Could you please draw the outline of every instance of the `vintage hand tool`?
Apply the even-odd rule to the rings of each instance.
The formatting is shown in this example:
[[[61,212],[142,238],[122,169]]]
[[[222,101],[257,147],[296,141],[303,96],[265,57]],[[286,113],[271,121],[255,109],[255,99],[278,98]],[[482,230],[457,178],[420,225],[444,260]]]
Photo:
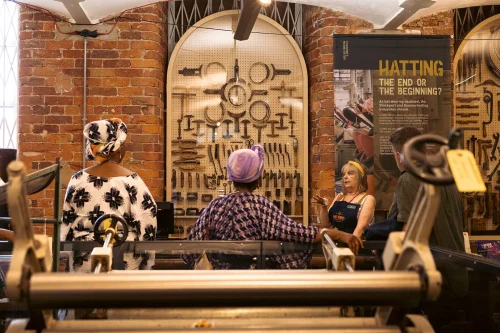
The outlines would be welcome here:
[[[297,168],[298,166],[298,155],[299,143],[297,138],[293,138],[293,142],[294,160],[294,167]]]
[[[283,165],[286,166],[285,160],[285,156],[284,156],[282,148],[282,144],[280,142],[279,144],[279,153],[282,157],[283,161]]]
[[[278,174],[275,172],[270,172],[272,173],[271,178],[272,179],[274,180],[274,188],[278,188]]]
[[[202,91],[206,94],[219,95],[223,101],[227,102],[227,99],[225,95],[225,90],[228,84],[229,83],[226,83],[222,85],[220,89],[206,89]]]
[[[472,148],[472,152],[475,158],[476,154],[476,141],[477,139],[473,134],[470,138],[470,140]]]
[[[181,115],[180,119],[182,120],[184,117],[184,113],[186,107],[187,109],[187,103],[189,98],[192,97],[196,96],[196,94],[194,93],[173,93],[170,95],[175,96],[180,96],[181,100]]]
[[[200,212],[198,208],[190,207],[192,208],[187,208],[186,211],[186,216],[199,216],[200,214]]]
[[[283,172],[280,170],[279,178],[281,179],[281,187],[283,188],[285,187],[285,183],[286,179],[285,172]]]
[[[479,122],[476,120],[457,120],[457,122],[456,120],[457,124],[476,124]]]
[[[180,140],[182,139],[182,134],[181,127],[182,119],[179,119],[177,120],[178,124],[178,135],[177,139]]]
[[[286,115],[287,117],[287,114],[285,113],[276,113],[276,115],[280,117],[279,126],[275,128],[282,130],[288,129],[288,127],[284,126],[284,120],[283,120]]]
[[[194,128],[191,127],[191,118],[195,118],[194,117],[193,115],[186,115],[183,117],[187,118],[188,122],[187,120],[187,128],[184,129],[184,131],[192,131]]]
[[[214,143],[216,138],[216,130],[220,125],[220,123],[214,124],[210,123],[206,123],[206,126],[212,129],[211,142]]]
[[[493,160],[497,160],[496,156],[496,152],[499,142],[500,137],[500,133],[498,132],[497,132],[493,134],[494,142],[490,157],[490,160],[493,161]]]
[[[247,82],[243,79],[239,77],[239,70],[238,59],[235,59],[234,72],[234,77],[228,81],[228,83],[232,83],[237,82],[245,83]]]
[[[269,187],[269,172],[265,171],[263,174],[263,180],[265,180],[265,187]]]
[[[201,189],[201,187],[200,174],[198,173],[196,173],[196,187],[199,189]]]
[[[479,107],[479,105],[457,105],[456,108],[459,109],[478,109]]]
[[[491,181],[493,176],[497,171],[500,166],[500,162],[499,160],[493,171],[487,176],[489,182],[490,181]]]
[[[279,97],[285,98],[286,97],[292,97],[293,90],[294,91],[298,90],[297,89],[296,87],[292,87],[286,86],[285,82],[283,81],[282,81],[280,86],[275,86],[270,88],[270,90],[276,91],[280,91],[281,93]],[[289,96],[286,96],[286,92],[288,92]],[[282,104],[282,108],[283,107],[286,105]]]
[[[280,157],[278,149],[278,146],[276,142],[274,142],[274,150],[273,150],[274,152],[277,156],[278,162],[278,166],[280,166]]]
[[[248,100],[249,103],[252,100],[253,96],[265,96],[269,93],[268,92],[267,90],[251,90],[250,96]]]
[[[229,125],[233,123],[233,121],[229,119],[227,119],[222,122],[226,124],[226,133],[223,137],[223,138],[228,139],[232,138],[233,137],[230,133],[230,130]]]
[[[186,196],[188,201],[197,201],[198,199],[198,192],[188,192]]]
[[[251,119],[255,122],[260,123],[264,123],[268,121],[271,115],[270,105],[266,102],[261,100],[257,100],[250,105],[249,110],[249,114]],[[254,112],[253,114],[254,108],[258,105],[263,105],[265,109],[265,115],[261,118],[260,119],[255,117]]]
[[[234,128],[234,132],[237,133],[239,133],[240,132],[239,127],[239,119],[246,115],[246,111],[245,111],[238,113],[233,113],[229,111],[228,110],[228,115],[234,119],[234,124],[235,124]]]
[[[183,201],[184,199],[181,194],[181,192],[172,192],[172,196],[171,199],[175,201]]]
[[[271,134],[267,134],[268,137],[279,137],[279,134],[276,134],[275,131],[275,125],[279,123],[279,121],[275,120],[271,120],[266,123],[272,124],[271,125]]]
[[[268,150],[271,155],[272,155],[273,161],[273,166],[275,166],[275,161],[274,154],[272,148],[272,143],[268,143]]]
[[[181,70],[178,71],[178,73],[184,76],[197,76],[201,78],[202,78],[202,69],[203,65],[199,65],[201,66],[198,68],[189,68],[185,67]]]
[[[202,194],[201,199],[201,201],[207,203],[207,202],[211,202],[213,199],[213,195],[211,194]]]
[[[262,130],[267,127],[267,124],[265,123],[263,124],[253,124],[253,127],[257,129],[258,131],[258,143],[261,143],[261,138]]]
[[[219,144],[215,144],[215,150],[214,159],[216,159],[218,163],[221,173],[222,174],[224,174],[224,171],[221,165],[219,153]]]
[[[293,108],[294,104],[293,101],[296,100],[300,102],[303,100],[303,97],[293,97],[291,96],[287,97],[283,97],[279,96],[278,99],[282,106],[284,106],[288,105],[289,107],[289,119],[292,120],[293,118]]]
[[[478,144],[478,155],[479,165],[482,165],[482,140],[480,139],[477,140]],[[487,160],[486,156],[485,157]]]
[[[290,120],[289,123],[291,126],[291,131],[289,137],[294,138],[295,138],[294,131],[294,125],[296,122],[292,120]]]
[[[270,162],[269,159],[270,153],[268,152],[266,144],[264,142],[263,146],[265,154],[267,157],[267,165],[270,166]]]
[[[171,179],[172,183],[172,189],[176,188],[177,182],[177,178],[176,171],[174,168],[172,171],[172,175]]]
[[[219,105],[221,110],[221,114],[219,118],[217,119],[211,119],[208,113],[209,109],[208,105],[205,109],[204,112],[204,117],[206,122],[212,124],[212,125],[219,124],[224,119],[225,109],[224,104],[221,102]]]
[[[275,77],[279,75],[291,75],[291,70],[287,69],[275,69],[277,68],[273,65],[275,64],[271,64],[272,69],[272,73],[271,80],[274,80]]]
[[[300,173],[296,170],[294,172],[294,179],[296,179],[296,187],[300,187],[301,185],[301,177]]]
[[[202,163],[198,160],[194,159],[180,159],[172,162],[173,164],[178,165],[187,165],[185,164],[194,165],[198,165]]]
[[[486,88],[483,88],[483,89],[485,96],[483,97],[483,101],[486,105],[486,109],[488,110],[488,106],[490,111],[489,114],[490,118],[488,122],[483,122],[483,137],[487,137],[486,125],[491,124],[493,115],[493,93]],[[500,100],[498,104],[500,108]]]
[[[206,134],[203,132],[201,132],[201,124],[205,123],[205,121],[203,120],[193,120],[193,124],[194,122],[196,125],[196,133],[192,133],[193,136],[200,137],[204,136]]]
[[[251,137],[248,134],[248,130],[247,128],[248,124],[252,121],[245,119],[240,122],[243,124],[243,135],[240,137],[244,139],[248,139]]]
[[[483,164],[482,165],[483,170],[486,172],[488,171],[490,167],[488,158],[488,154],[487,149],[492,147],[492,144],[483,144],[482,149],[484,154],[484,158],[485,160]]]
[[[213,156],[212,151],[212,145],[208,145],[207,152],[208,152],[209,162],[213,164],[214,169],[216,176],[217,174],[217,170]]]
[[[181,178],[180,182],[181,182],[180,184],[181,188],[184,188],[184,172],[181,172]]]
[[[478,117],[479,115],[479,113],[457,113],[456,116],[459,117],[467,118],[472,117]]]
[[[262,83],[269,78],[270,74],[270,69],[268,65],[261,62],[256,62],[250,66],[249,73],[249,77],[251,82],[255,84],[260,84]],[[266,73],[265,77],[261,80],[259,81],[255,80],[253,76],[252,75],[252,71],[256,66],[261,66],[265,68]]]
[[[187,175],[188,179],[188,188],[191,189],[192,187],[192,176],[191,172],[188,172],[188,177]]]
[[[284,151],[288,158],[289,166],[291,166],[291,160],[289,152],[287,150],[288,142],[286,145],[285,143]]]
[[[480,101],[480,97],[456,97],[457,102],[470,103],[476,101]]]

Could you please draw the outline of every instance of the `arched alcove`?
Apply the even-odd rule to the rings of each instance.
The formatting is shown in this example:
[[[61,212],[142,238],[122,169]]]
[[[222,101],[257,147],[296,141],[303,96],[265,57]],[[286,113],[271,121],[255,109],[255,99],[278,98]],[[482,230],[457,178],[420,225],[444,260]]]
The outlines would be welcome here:
[[[233,40],[233,32],[237,25],[239,12],[234,10],[217,13],[203,19],[185,33],[172,53],[167,74],[167,175],[166,180],[167,200],[172,199],[178,208],[205,207],[208,203],[201,200],[201,195],[206,194],[205,199],[229,192],[230,188],[225,177],[217,182],[215,188],[206,188],[206,179],[216,173],[220,176],[225,170],[225,163],[230,151],[247,146],[249,139],[256,143],[260,142],[268,153],[265,159],[265,173],[262,185],[256,192],[280,203],[280,208],[287,213],[284,200],[291,204],[288,214],[298,221],[308,222],[308,92],[307,69],[301,51],[294,40],[280,24],[262,15],[258,18],[249,40],[241,42]],[[198,144],[196,160],[200,162],[196,169],[189,170],[180,168],[180,152],[178,140],[194,140]],[[199,193],[197,200],[187,201],[188,193]],[[195,217],[176,218],[176,224],[185,219],[188,225]],[[217,145],[219,160],[211,161],[210,154],[214,157]],[[184,185],[181,189],[181,173],[184,174]],[[171,183],[175,169],[176,184]],[[236,76],[236,59],[239,72]]]
[[[475,235],[484,232],[490,232],[497,229],[498,219],[498,212],[500,193],[495,187],[500,180],[500,176],[498,172],[500,163],[500,145],[495,147],[496,138],[500,130],[500,42],[500,15],[496,15],[480,23],[465,37],[457,51],[454,61],[455,96],[454,111],[455,127],[468,128],[464,133],[464,146],[474,153],[481,173],[487,184],[487,195],[478,197],[479,203],[469,204],[467,220],[469,232],[473,231]]]

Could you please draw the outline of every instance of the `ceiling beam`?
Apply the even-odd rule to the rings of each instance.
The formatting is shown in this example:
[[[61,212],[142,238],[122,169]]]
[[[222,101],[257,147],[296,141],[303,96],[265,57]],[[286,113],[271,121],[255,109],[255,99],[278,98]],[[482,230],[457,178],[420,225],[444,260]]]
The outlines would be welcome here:
[[[259,14],[262,7],[258,0],[246,0],[240,13],[238,22],[234,37],[235,40],[243,41],[248,39],[251,33]]]
[[[76,24],[92,24],[91,20],[90,19],[82,7],[81,8],[80,2],[84,2],[86,0],[55,0],[62,3],[68,11],[71,16],[75,21]]]
[[[395,30],[407,21],[414,14],[421,9],[430,7],[437,1],[433,0],[407,0],[399,6],[404,9],[401,11],[390,21],[382,28],[379,30]]]

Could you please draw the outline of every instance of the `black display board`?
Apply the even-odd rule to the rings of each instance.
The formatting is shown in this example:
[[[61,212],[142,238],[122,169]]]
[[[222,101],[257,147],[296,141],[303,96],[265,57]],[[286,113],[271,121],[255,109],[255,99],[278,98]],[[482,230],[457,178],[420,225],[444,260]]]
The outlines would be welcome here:
[[[390,134],[399,127],[412,126],[419,128],[423,132],[431,132],[447,136],[451,126],[451,53],[449,36],[368,35],[334,35],[334,44],[335,116],[342,128],[336,128],[337,143],[343,147],[353,144],[353,158],[361,161],[374,175],[371,191],[375,193],[378,208],[389,208],[395,183],[399,175],[389,140]],[[348,156],[341,159],[337,158],[338,163],[344,163]]]

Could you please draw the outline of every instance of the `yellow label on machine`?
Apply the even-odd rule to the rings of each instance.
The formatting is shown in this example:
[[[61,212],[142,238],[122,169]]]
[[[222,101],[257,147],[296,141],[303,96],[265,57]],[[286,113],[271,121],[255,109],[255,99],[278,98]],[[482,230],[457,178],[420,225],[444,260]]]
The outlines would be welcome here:
[[[104,230],[106,230],[111,227],[112,222],[112,218],[109,218],[103,221],[103,226]],[[106,240],[106,236],[105,234],[101,236],[102,240],[104,241]],[[113,238],[112,237],[110,244],[114,244],[115,243],[115,239]],[[117,225],[115,227],[115,233],[116,235],[118,224],[118,222]]]
[[[461,192],[486,192],[486,188],[475,159],[472,153],[467,150],[449,150],[447,153],[447,159],[453,176],[458,189]]]

